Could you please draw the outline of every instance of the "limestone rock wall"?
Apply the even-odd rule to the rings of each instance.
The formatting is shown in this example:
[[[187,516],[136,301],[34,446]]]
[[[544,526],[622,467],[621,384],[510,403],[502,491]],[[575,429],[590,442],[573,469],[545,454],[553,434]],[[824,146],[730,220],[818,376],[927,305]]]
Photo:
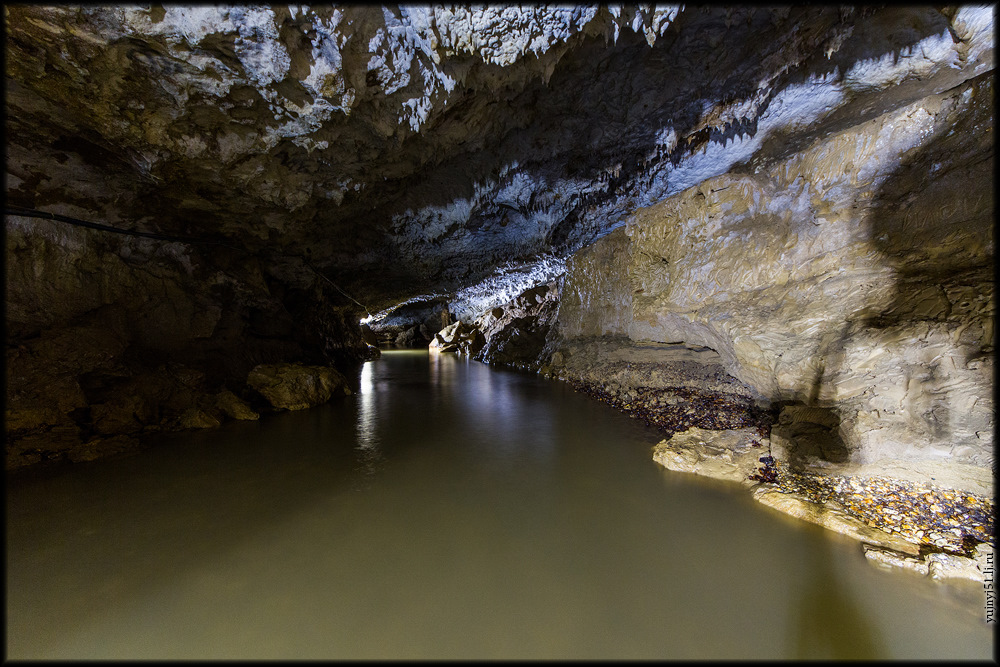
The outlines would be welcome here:
[[[586,336],[625,335],[632,319],[633,293],[632,280],[628,277],[632,254],[631,242],[621,228],[612,232],[600,241],[579,251],[567,262],[566,275],[560,307],[559,323],[562,335],[567,338]]]
[[[483,332],[485,344],[474,358],[486,363],[537,371],[544,355],[547,340],[559,307],[562,281],[557,280],[537,285],[524,291],[511,301],[488,310],[475,320],[475,325]]]
[[[989,7],[783,7],[610,5],[571,7],[406,6],[6,5],[7,198],[16,205],[46,209],[71,202],[90,211],[90,218],[140,229],[225,238],[242,247],[308,257],[373,312],[421,294],[458,290],[485,278],[506,262],[574,251],[620,224],[634,211],[726,171],[761,150],[798,141],[822,126],[828,129],[878,114],[992,69],[992,14]]]
[[[604,241],[576,257],[563,300],[562,329],[566,336],[608,335],[710,346],[738,377],[771,400],[815,403],[835,412],[842,437],[863,457],[880,456],[881,443],[912,443],[912,456],[956,456],[983,461],[992,404],[979,395],[992,364],[991,282],[981,277],[992,257],[992,235],[981,224],[993,201],[981,184],[992,174],[992,112],[982,78],[993,70],[993,12],[984,6],[932,7],[651,7],[171,6],[10,5],[4,7],[7,204],[214,244],[187,246],[101,235],[7,215],[8,393],[13,441],[65,429],[66,443],[173,423],[208,424],[231,398],[191,399],[239,392],[248,369],[259,363],[343,364],[368,354],[355,319],[417,298],[447,300],[449,316],[467,323],[532,286],[558,278],[568,255],[610,232]],[[401,332],[407,345],[427,341],[442,322],[419,320]],[[156,376],[163,387],[136,404],[138,378]]]
[[[989,467],[993,460],[993,81],[988,75],[814,140],[792,154],[757,157],[725,175],[712,178],[657,205],[637,211],[628,224],[571,258],[558,323],[564,338],[618,334],[636,341],[679,342],[706,346],[718,351],[728,372],[777,404],[818,406],[848,460],[863,464],[885,459],[950,461]]]

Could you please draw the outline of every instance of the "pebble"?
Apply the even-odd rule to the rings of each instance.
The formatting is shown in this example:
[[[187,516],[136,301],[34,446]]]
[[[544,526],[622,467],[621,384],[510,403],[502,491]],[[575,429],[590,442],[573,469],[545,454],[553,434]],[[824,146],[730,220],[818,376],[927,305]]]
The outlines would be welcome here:
[[[941,550],[949,553],[972,557],[977,544],[992,541],[994,533],[994,502],[988,498],[922,485],[894,478],[879,476],[853,478],[794,472],[773,459],[769,466],[765,461],[763,468],[772,468],[768,475],[774,479],[779,491],[799,494],[814,502],[822,503],[832,499],[842,505],[847,512],[875,528],[896,534],[931,551]]]
[[[624,391],[619,388],[592,386],[579,381],[570,380],[574,388],[664,431],[669,435],[695,427],[712,430],[724,430],[755,427],[762,437],[768,437],[773,417],[768,411],[759,407],[750,399],[736,395],[713,392],[702,392],[683,387],[665,389],[639,387]]]

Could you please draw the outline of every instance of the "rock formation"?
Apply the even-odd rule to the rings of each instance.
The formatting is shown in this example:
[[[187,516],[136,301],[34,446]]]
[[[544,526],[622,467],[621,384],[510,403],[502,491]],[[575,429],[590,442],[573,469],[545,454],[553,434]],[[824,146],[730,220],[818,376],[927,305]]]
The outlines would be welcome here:
[[[357,364],[378,354],[377,343],[425,347],[444,329],[482,332],[477,358],[565,380],[663,429],[677,451],[666,459],[697,468],[688,440],[701,432],[730,433],[709,448],[729,464],[751,432],[774,465],[757,469],[766,484],[886,479],[993,498],[993,14],[990,7],[504,7],[18,6],[4,8],[6,63],[7,468],[116,453],[156,430],[205,427],[330,398],[263,400],[254,367],[322,367],[354,384]],[[959,549],[950,538],[915,538],[924,548]]]
[[[788,420],[802,419],[825,427],[845,458],[862,464],[882,459],[941,460],[987,467],[992,463],[992,156],[991,133],[971,129],[988,127],[992,116],[992,78],[983,77],[823,138],[787,158],[714,178],[661,203],[638,211],[631,222],[572,258],[558,320],[565,338],[616,334],[634,341],[684,342],[716,349],[727,371],[773,403],[811,406],[812,412],[785,410]],[[896,182],[901,178],[910,185],[902,192]]]
[[[289,410],[301,410],[325,403],[336,395],[349,395],[351,391],[344,376],[334,368],[299,364],[262,364],[253,368],[247,376],[247,384],[262,396],[275,408]]]
[[[485,337],[478,327],[458,321],[437,332],[429,346],[429,351],[438,353],[453,352],[469,356],[476,355],[482,348],[485,343]]]

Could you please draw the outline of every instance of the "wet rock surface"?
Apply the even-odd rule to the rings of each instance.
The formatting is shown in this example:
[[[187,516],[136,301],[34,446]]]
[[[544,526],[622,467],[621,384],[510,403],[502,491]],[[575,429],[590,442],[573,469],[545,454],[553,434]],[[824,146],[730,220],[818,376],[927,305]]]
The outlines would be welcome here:
[[[817,502],[800,495],[782,492],[771,488],[766,484],[762,484],[753,490],[753,498],[763,504],[796,518],[811,522],[864,543],[869,543],[914,556],[919,553],[918,548],[908,541],[867,525],[849,513],[833,501]]]
[[[829,472],[810,472],[790,466],[787,460],[777,461],[769,452],[769,441],[753,429],[714,431],[695,427],[674,435],[655,446],[652,458],[667,469],[735,482],[752,489],[754,499],[787,514],[852,537],[863,544],[866,557],[875,564],[909,570],[938,579],[963,578],[982,581],[985,576],[985,553],[992,550],[995,533],[995,504],[991,496],[881,475],[840,475]]]
[[[72,368],[65,369],[62,386],[71,388],[78,400],[59,406],[66,396],[60,389],[40,395],[17,393],[8,395],[7,418],[7,470],[13,470],[35,464],[90,460],[139,448],[143,436],[164,431],[217,427],[229,419],[257,419],[259,415],[244,400],[228,389],[216,390],[203,371],[174,362],[157,367],[131,370],[124,364],[111,373],[107,368],[92,370],[74,378]],[[50,372],[41,367],[36,372]]]
[[[981,544],[975,551],[974,558],[945,553],[930,553],[925,556],[915,557],[890,549],[864,543],[863,548],[865,557],[876,566],[889,570],[900,569],[938,580],[966,579],[978,582],[992,581],[992,555],[994,551],[992,544]]]
[[[862,548],[866,558],[874,564],[885,569],[893,569],[898,568],[914,572],[917,574],[926,576],[929,572],[928,563],[922,558],[913,556],[890,549],[864,544]]]
[[[103,450],[116,455],[152,432],[214,426],[228,420],[249,418],[256,411],[240,406],[247,401],[246,374],[257,364],[281,361],[332,364],[346,370],[372,355],[357,322],[357,307],[302,263],[250,257],[222,246],[209,252],[195,246],[107,234],[48,221],[9,217],[6,236],[7,296],[6,402],[7,470],[43,463],[99,458]]]
[[[135,377],[171,358],[205,373],[211,394],[226,387],[240,395],[247,370],[260,363],[334,364],[342,369],[373,354],[354,326],[360,316],[420,296],[425,300],[469,288],[502,266],[565,259],[598,238],[614,239],[590,252],[601,278],[569,287],[559,309],[575,314],[559,325],[568,337],[612,334],[705,345],[719,351],[728,372],[771,400],[818,400],[839,408],[849,452],[876,458],[898,454],[898,442],[914,443],[908,458],[947,453],[985,466],[992,443],[990,277],[992,235],[981,223],[991,213],[993,21],[990,7],[371,7],[79,6],[13,5],[5,9],[7,198],[14,205],[130,230],[193,239],[195,244],[131,239],[8,214],[8,327],[13,349],[30,348],[31,364],[8,352],[15,437],[93,428],[135,430],[126,400],[90,400],[81,375]],[[506,365],[543,366],[552,352],[545,316],[519,314],[488,338],[486,356]],[[383,336],[394,345],[423,347],[449,322],[419,318]],[[123,328],[98,312],[110,304],[123,308]],[[107,342],[67,333],[112,330]],[[80,425],[82,413],[98,405],[99,422]],[[685,423],[682,415],[649,415],[653,421]]]
[[[483,335],[455,327],[440,340],[485,361],[557,377],[672,436],[657,456],[667,467],[754,484],[762,502],[892,549],[919,551],[929,576],[972,575],[968,560],[993,536],[993,487],[982,478],[994,463],[993,164],[993,15],[991,7],[475,7],[94,7],[21,5],[6,8],[7,197],[13,204],[137,231],[186,237],[194,243],[125,237],[7,214],[7,467],[92,459],[137,447],[145,434],[258,418],[265,410],[306,408],[345,391],[339,372],[377,354],[376,344],[425,347],[459,316]],[[357,325],[362,314],[395,305],[396,313],[365,330]],[[532,264],[543,265],[546,284],[522,290]],[[493,271],[518,265],[496,285]]]
[[[793,472],[777,460],[769,465],[776,470],[772,483],[779,492],[796,494],[819,504],[832,499],[843,507],[845,511],[872,527],[897,535],[927,551],[937,550],[970,557],[979,544],[992,541],[994,534],[994,499],[972,493],[881,476],[853,477]]]
[[[669,433],[684,431],[693,427],[705,429],[724,430],[754,427],[758,434],[766,433],[769,427],[770,417],[768,411],[760,408],[750,399],[720,392],[701,391],[682,387],[655,388],[645,387],[621,388],[615,387],[610,390],[577,381],[570,381],[575,388],[632,416]]]
[[[629,224],[574,255],[568,263],[558,325],[564,339],[616,334],[636,341],[682,341],[716,350],[726,371],[775,405],[796,403],[827,412],[826,418],[788,426],[804,455],[808,439],[817,454],[864,464],[882,460],[945,461],[989,467],[993,456],[992,369],[993,365],[992,266],[993,204],[991,131],[993,80],[980,76],[949,90],[817,139],[800,152],[757,161],[637,212]]]
[[[325,403],[335,396],[348,395],[352,393],[344,376],[332,367],[316,366],[297,364],[261,364],[252,369],[247,378],[247,384],[266,399],[274,408],[290,410],[301,410]]]

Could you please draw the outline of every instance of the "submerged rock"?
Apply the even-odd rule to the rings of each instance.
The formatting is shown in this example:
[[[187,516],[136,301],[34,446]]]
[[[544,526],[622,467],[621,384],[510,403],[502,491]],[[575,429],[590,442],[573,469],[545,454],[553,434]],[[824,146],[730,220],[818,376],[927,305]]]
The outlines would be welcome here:
[[[302,364],[261,364],[252,369],[247,378],[247,384],[267,399],[272,406],[279,409],[300,410],[325,403],[337,395],[348,395],[352,393],[344,376],[332,367],[306,365]]]
[[[981,581],[992,552],[992,502],[982,497],[881,476],[846,476],[792,470],[786,457],[778,461],[769,453],[774,447],[754,429],[714,431],[693,427],[659,443],[654,449],[653,459],[670,470],[695,474],[739,483],[752,488],[754,499],[777,510],[846,535],[861,542],[868,560],[883,567],[906,569],[938,579],[963,578]],[[940,550],[925,557],[921,555],[926,548]]]
[[[748,167],[706,180],[662,202],[636,211],[626,224],[569,259],[558,319],[559,334],[567,341],[614,335],[641,345],[644,341],[683,342],[715,349],[726,372],[775,405],[798,405],[798,413],[776,429],[774,443],[802,462],[871,464],[881,461],[948,461],[988,468],[993,462],[993,198],[992,77],[979,76],[901,107],[844,124],[806,146],[754,158]]]
[[[933,553],[926,556],[929,576],[935,579],[949,579],[954,578],[971,580],[980,582],[984,580],[984,574],[974,559],[943,553]]]
[[[927,575],[929,571],[927,561],[920,557],[916,557],[890,549],[879,547],[869,544],[862,544],[863,551],[866,558],[871,563],[884,569],[894,569],[898,568],[914,572],[921,575]]]
[[[966,579],[978,582],[985,582],[987,575],[987,569],[978,559],[943,553],[929,553],[924,556],[915,557],[885,548],[864,544],[864,554],[869,562],[886,569],[903,569],[938,580],[955,579]],[[991,545],[988,550],[992,551]]]
[[[241,384],[256,364],[298,360],[339,366],[374,355],[357,324],[360,313],[406,299],[424,301],[377,337],[419,348],[447,323],[439,295],[464,290],[500,269],[545,256],[557,261],[601,238],[573,260],[559,324],[564,337],[620,335],[636,340],[697,343],[717,350],[728,373],[773,402],[821,403],[839,416],[837,432],[852,463],[892,458],[954,460],[988,467],[992,460],[993,13],[990,7],[495,7],[71,6],[21,4],[7,8],[7,201],[21,211],[7,216],[8,405],[17,428],[8,433],[8,460],[20,459],[19,440],[76,426],[81,438],[165,427],[203,399],[159,391],[129,413],[127,382],[98,379],[144,377],[166,357],[206,371],[208,395]],[[560,373],[574,364],[548,357],[553,328],[545,315],[492,302],[482,360]],[[701,411],[718,396],[672,394],[678,402],[648,414],[673,428],[739,425],[740,405]],[[138,239],[27,216],[33,209],[156,236]],[[787,438],[805,451],[827,434],[811,427]]]

